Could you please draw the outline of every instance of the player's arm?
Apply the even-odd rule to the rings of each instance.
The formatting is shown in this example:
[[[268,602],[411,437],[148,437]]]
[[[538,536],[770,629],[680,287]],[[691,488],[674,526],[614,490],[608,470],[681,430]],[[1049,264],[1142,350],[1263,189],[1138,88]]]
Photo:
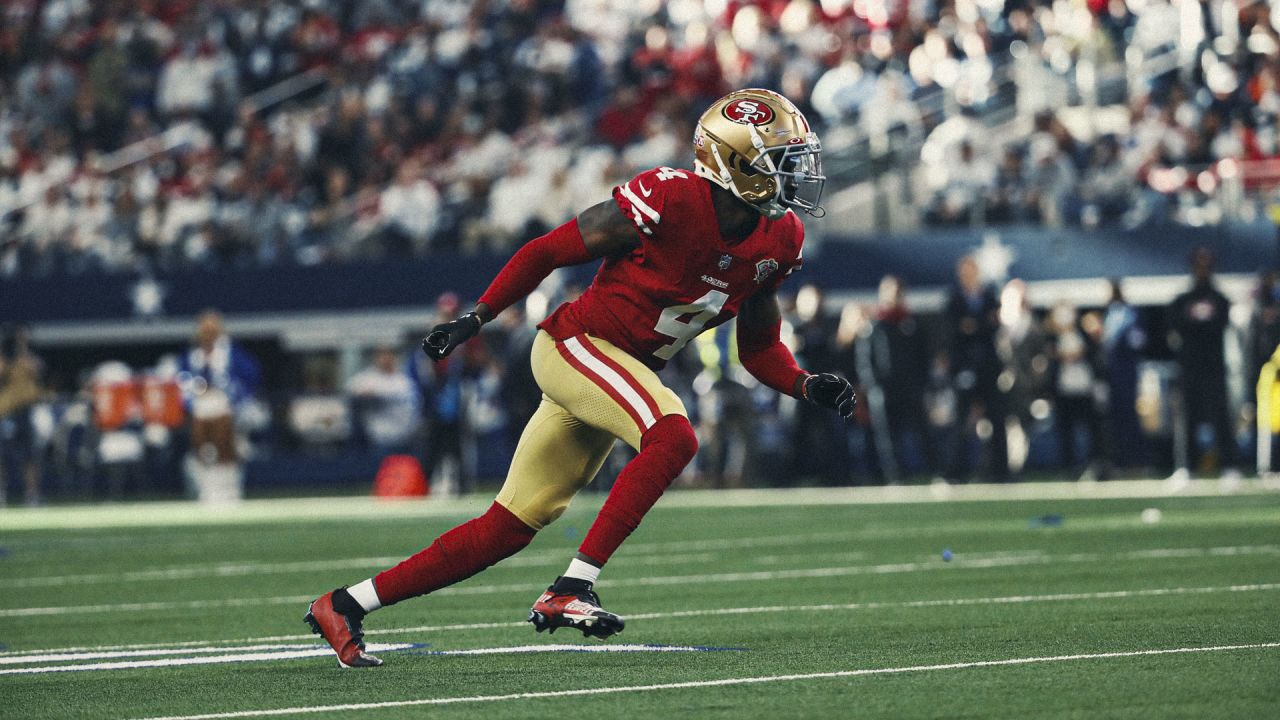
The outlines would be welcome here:
[[[780,340],[781,314],[774,289],[765,288],[748,298],[741,307],[737,322],[737,339],[739,362],[756,378],[766,385],[782,393],[836,410],[847,420],[852,419],[856,397],[848,380],[832,373],[810,374],[799,368],[793,355]]]
[[[446,356],[460,344],[476,334],[483,325],[509,306],[527,296],[552,272],[558,268],[580,264],[599,258],[624,254],[638,247],[640,242],[635,225],[622,214],[614,201],[609,200],[591,207],[579,214],[577,218],[522,246],[506,264],[481,297],[473,311],[453,321],[436,326],[423,342],[423,350],[433,359],[438,360]]]

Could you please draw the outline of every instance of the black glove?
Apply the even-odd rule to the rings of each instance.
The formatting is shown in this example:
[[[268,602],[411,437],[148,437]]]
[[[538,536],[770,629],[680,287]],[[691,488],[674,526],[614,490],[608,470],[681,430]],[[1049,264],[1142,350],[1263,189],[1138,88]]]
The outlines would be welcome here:
[[[422,347],[427,356],[436,361],[440,360],[448,355],[458,346],[478,333],[482,325],[482,321],[474,311],[455,320],[435,326],[422,343]]]
[[[857,398],[852,386],[847,379],[831,373],[810,374],[804,381],[802,387],[804,398],[818,406],[834,409],[847,421],[852,420]]]

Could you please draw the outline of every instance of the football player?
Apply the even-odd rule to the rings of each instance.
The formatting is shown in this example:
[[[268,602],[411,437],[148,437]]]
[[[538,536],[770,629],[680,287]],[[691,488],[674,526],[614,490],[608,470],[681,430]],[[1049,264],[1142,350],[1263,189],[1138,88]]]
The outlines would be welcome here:
[[[444,358],[503,310],[532,292],[555,268],[602,260],[594,281],[576,301],[562,305],[542,322],[532,350],[532,370],[544,395],[540,406],[524,430],[502,489],[487,512],[443,534],[426,549],[368,580],[324,594],[311,604],[305,620],[331,645],[343,667],[377,666],[382,661],[364,651],[362,623],[366,613],[459,582],[523,549],[539,530],[555,520],[597,472],[617,438],[639,452],[620,474],[568,569],[534,603],[528,619],[538,631],[568,627],[602,639],[623,630],[624,618],[604,609],[593,588],[601,569],[695,454],[697,441],[681,401],[655,373],[695,336],[736,316],[739,359],[748,371],[768,387],[851,417],[856,399],[849,381],[833,374],[806,374],[779,339],[780,311],[774,294],[784,278],[801,266],[803,226],[795,210],[818,216],[823,182],[819,140],[800,111],[783,96],[763,89],[737,91],[715,102],[701,117],[694,136],[695,171],[661,167],[644,172],[614,190],[612,199],[586,209],[577,218],[522,247],[503,268],[470,313],[434,328],[422,345],[432,359]]]

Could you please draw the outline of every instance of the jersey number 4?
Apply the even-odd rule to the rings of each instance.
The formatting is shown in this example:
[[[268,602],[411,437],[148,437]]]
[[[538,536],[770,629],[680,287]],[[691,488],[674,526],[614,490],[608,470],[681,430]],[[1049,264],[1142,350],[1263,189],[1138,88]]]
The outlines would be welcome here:
[[[663,360],[669,360],[692,339],[701,333],[706,324],[720,313],[729,297],[726,293],[716,290],[712,290],[690,304],[667,307],[662,313],[655,327],[657,332],[674,338],[674,342],[656,349],[653,354]],[[679,318],[688,315],[693,315],[686,322]]]

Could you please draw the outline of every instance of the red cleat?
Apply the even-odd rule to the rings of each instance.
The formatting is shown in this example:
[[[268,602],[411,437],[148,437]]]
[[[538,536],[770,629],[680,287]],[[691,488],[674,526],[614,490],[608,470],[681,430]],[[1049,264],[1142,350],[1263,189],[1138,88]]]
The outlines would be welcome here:
[[[324,638],[336,653],[339,665],[344,668],[373,667],[383,664],[380,659],[366,653],[363,639],[362,618],[342,614],[335,610],[332,603],[332,591],[323,595],[311,603],[304,619],[311,627],[312,631]]]
[[[625,625],[624,618],[600,608],[600,600],[589,584],[583,583],[582,587],[570,587],[557,589],[557,583],[548,588],[532,606],[528,619],[539,633],[547,629],[553,633],[557,628],[568,627],[579,629],[586,637],[607,638],[623,630]]]

